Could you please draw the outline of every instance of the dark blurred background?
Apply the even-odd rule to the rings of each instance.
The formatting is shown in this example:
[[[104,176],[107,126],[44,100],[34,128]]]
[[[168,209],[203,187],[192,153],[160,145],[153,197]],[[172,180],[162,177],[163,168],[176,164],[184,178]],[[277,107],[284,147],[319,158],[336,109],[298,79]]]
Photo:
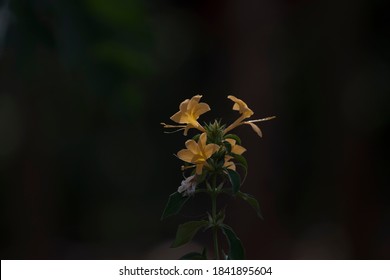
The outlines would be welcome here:
[[[181,133],[164,134],[159,122],[169,122],[169,117],[176,112],[181,101],[199,93],[213,110],[201,117],[205,121],[218,117],[229,123],[238,116],[226,96],[232,94],[244,100],[255,112],[254,118],[276,115],[277,119],[261,124],[264,136],[261,140],[247,125],[234,131],[243,138],[250,171],[243,189],[259,198],[265,220],[261,222],[246,204],[234,200],[228,208],[228,221],[242,240],[249,259],[390,259],[389,163],[390,47],[389,2],[380,0],[319,0],[236,1],[78,0],[0,0],[0,171],[1,213],[0,250],[2,259],[150,259],[177,258],[208,239],[203,233],[190,245],[181,249],[169,249],[178,224],[210,206],[197,199],[185,207],[183,215],[160,222],[160,216],[170,193],[174,192],[181,183],[180,161],[172,155],[184,147],[185,138]]]

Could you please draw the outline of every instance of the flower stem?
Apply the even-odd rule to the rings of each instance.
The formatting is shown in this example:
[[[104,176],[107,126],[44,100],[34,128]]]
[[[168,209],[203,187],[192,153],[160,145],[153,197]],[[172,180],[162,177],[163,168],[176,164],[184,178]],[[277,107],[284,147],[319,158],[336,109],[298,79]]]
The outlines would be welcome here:
[[[219,253],[218,236],[218,231],[217,218],[217,205],[216,201],[217,195],[217,191],[216,176],[215,174],[212,178],[212,192],[211,196],[212,202],[212,219],[214,224],[213,227],[213,239],[214,249],[215,259],[220,259]]]
[[[214,247],[215,253],[215,257],[218,261],[220,259],[219,255],[218,240],[218,236],[217,229],[215,226],[213,229],[213,235]]]

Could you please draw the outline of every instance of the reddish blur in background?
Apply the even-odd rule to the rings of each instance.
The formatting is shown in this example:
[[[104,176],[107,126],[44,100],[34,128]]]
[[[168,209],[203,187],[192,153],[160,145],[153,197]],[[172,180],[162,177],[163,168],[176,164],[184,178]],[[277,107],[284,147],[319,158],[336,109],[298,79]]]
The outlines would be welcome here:
[[[249,174],[243,189],[259,198],[265,220],[261,222],[246,204],[234,200],[227,210],[228,220],[245,245],[248,259],[388,259],[390,250],[389,164],[390,46],[389,2],[378,0],[324,0],[316,1],[294,0],[245,1],[69,0],[1,0],[0,5],[0,167],[1,215],[0,250],[2,259],[173,259],[209,240],[206,234],[199,234],[192,244],[181,249],[169,249],[178,224],[209,208],[208,201],[196,200],[185,207],[184,214],[160,222],[160,216],[169,194],[175,191],[181,182],[180,161],[172,155],[184,147],[185,138],[181,133],[164,134],[159,122],[167,122],[183,100],[200,93],[213,110],[201,117],[202,122],[218,117],[229,123],[238,116],[226,96],[232,94],[244,100],[255,113],[254,118],[276,115],[277,119],[261,124],[264,136],[261,140],[247,125],[234,131],[242,137],[249,165]]]

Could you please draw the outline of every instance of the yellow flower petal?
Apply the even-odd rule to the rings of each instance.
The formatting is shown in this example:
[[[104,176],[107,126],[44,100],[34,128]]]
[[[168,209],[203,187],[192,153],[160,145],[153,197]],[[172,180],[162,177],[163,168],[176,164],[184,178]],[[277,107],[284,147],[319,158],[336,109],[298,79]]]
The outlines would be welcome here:
[[[185,123],[185,116],[184,114],[187,108],[189,101],[189,99],[187,99],[181,103],[179,107],[179,112],[175,113],[174,115],[170,117],[170,119],[178,123]]]
[[[185,143],[185,145],[187,148],[189,150],[194,154],[198,153],[199,151],[197,143],[195,141],[191,139],[192,140],[187,140]]]
[[[232,149],[232,153],[239,155],[240,155],[246,151],[247,150],[243,147],[239,145],[235,145]]]
[[[232,162],[228,161],[227,163],[226,161],[226,166],[224,167],[228,167],[226,168],[236,171],[236,165]]]
[[[202,175],[203,164],[197,164],[196,167],[196,174],[200,175],[201,173]]]
[[[192,110],[195,106],[197,106],[202,96],[203,95],[195,95],[197,96],[193,96],[189,102],[187,108],[188,111]]]
[[[184,149],[180,150],[177,154],[178,158],[186,162],[190,163],[194,162],[193,161],[194,154],[191,151],[186,149]]]
[[[224,141],[230,142],[228,143],[233,147],[235,144],[236,146],[236,140],[229,138]]]
[[[204,154],[205,152],[205,157],[208,158],[212,156],[212,154],[214,154],[217,150],[218,152],[219,146],[216,144],[209,144],[205,147]]]
[[[206,145],[207,139],[207,135],[206,133],[202,133],[199,138],[198,144],[200,145],[198,146],[205,147]]]
[[[206,161],[205,157],[201,154],[195,154],[192,159],[192,163],[200,164],[204,164]]]
[[[232,148],[231,152],[235,154],[240,155],[246,151],[247,150],[243,147],[239,145],[237,145],[235,140],[233,139],[228,138],[228,139],[224,140],[228,142],[229,142]]]
[[[199,116],[211,110],[208,104],[206,103],[199,103],[195,111],[194,110],[194,115],[197,116]]]
[[[235,96],[229,95],[228,98],[229,99],[236,103],[233,106],[233,110],[239,111],[239,113],[243,115],[244,118],[248,118],[254,114],[254,112],[249,108],[245,102],[240,99],[236,98]]]
[[[262,132],[259,127],[255,124],[251,122],[244,122],[244,124],[246,124],[250,125],[255,132],[261,137],[262,137]]]
[[[199,103],[199,102],[202,97],[202,95],[197,95],[193,96],[190,100],[189,104],[191,104],[189,110],[191,107],[192,106],[196,104]]]
[[[225,167],[227,168],[235,171],[236,170],[236,166],[235,166],[234,162],[229,161],[234,157],[230,156],[225,156],[224,168]]]
[[[187,99],[182,102],[181,103],[179,106],[179,110],[182,112],[186,111],[188,106],[188,104],[190,100],[191,99]]]

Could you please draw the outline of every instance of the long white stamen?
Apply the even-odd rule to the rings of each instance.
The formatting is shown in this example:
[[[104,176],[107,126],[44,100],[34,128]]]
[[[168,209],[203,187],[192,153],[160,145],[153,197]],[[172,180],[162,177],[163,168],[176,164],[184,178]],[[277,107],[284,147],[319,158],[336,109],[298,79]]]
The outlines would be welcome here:
[[[273,117],[268,117],[260,119],[254,120],[250,120],[245,122],[251,123],[260,122],[261,122],[270,120],[276,118],[276,116],[271,116]]]
[[[165,123],[159,123],[165,127],[163,128],[169,128],[167,129],[174,128],[179,128],[177,129],[176,130],[167,132],[168,131],[164,131],[164,133],[168,134],[175,133],[182,130],[185,130],[186,126],[184,125],[169,125]]]
[[[187,169],[193,168],[197,165],[183,166],[185,165],[181,166],[181,170],[183,171]]]
[[[185,125],[169,125],[165,123],[159,123],[165,127],[163,128],[175,128],[179,127],[184,128],[187,126]]]

